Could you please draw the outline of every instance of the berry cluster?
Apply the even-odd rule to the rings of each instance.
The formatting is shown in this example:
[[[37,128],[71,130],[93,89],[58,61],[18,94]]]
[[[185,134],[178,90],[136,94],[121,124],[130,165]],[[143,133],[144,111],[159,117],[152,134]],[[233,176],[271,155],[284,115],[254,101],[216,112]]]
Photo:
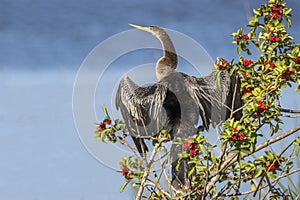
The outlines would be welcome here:
[[[273,161],[270,163],[266,165],[266,169],[269,171],[274,171],[279,168],[280,164],[284,161],[283,160],[281,157],[277,160]]]
[[[111,125],[112,123],[113,122],[109,119],[106,119],[101,122],[100,123],[98,126],[98,131],[101,131],[106,129],[106,125]]]
[[[223,70],[227,70],[231,68],[231,66],[228,62],[228,61],[224,59],[219,59],[221,60],[217,60],[219,61],[214,65],[218,68],[216,69]]]
[[[249,38],[247,34],[242,34],[244,35],[241,35],[237,37],[235,38],[237,39],[235,39],[238,44],[241,40],[247,41]]]
[[[245,137],[240,131],[235,128],[232,129],[234,133],[231,137],[230,140],[233,141],[240,140],[238,141],[242,141],[246,138]]]
[[[189,155],[192,157],[198,155],[199,151],[199,150],[196,143],[194,142],[190,143],[190,141],[186,141],[188,142],[182,145],[183,150],[184,149],[188,149],[189,147]]]
[[[257,102],[259,106],[258,111],[257,109],[257,113],[261,113],[264,112],[267,107],[266,104],[264,104],[262,100],[258,100],[258,102]]]
[[[289,79],[289,76],[295,73],[295,70],[288,70],[286,71],[282,74],[280,76],[281,79]]]
[[[252,93],[252,88],[248,87],[247,87],[243,89],[242,94],[243,95],[247,93],[250,93],[250,95],[254,95]]]
[[[122,169],[122,176],[123,176],[127,179],[132,179],[133,177],[133,172],[132,171],[128,171],[130,170],[125,166],[123,164]]]
[[[276,35],[272,35],[269,39],[270,42],[279,42],[280,41],[280,37]]]
[[[275,66],[275,64],[270,60],[266,61],[264,63],[265,66],[269,65],[269,68],[273,69]]]
[[[271,13],[272,18],[277,19],[281,17],[282,17],[283,13],[282,14],[282,9],[285,7],[282,5],[274,5],[272,8],[272,15]]]
[[[248,67],[250,67],[251,69],[253,62],[252,60],[248,60],[244,59],[242,60],[243,66]]]

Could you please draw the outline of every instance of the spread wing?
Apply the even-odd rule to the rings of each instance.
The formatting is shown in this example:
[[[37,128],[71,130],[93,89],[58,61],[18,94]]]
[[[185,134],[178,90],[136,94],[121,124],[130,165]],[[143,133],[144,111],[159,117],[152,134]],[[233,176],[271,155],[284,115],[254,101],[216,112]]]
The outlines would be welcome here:
[[[227,71],[213,71],[211,74],[202,78],[198,78],[189,76],[186,79],[186,84],[189,92],[192,97],[195,101],[199,108],[203,123],[204,126],[207,130],[210,122],[211,122],[215,125],[222,121],[224,121],[231,116],[233,117],[240,118],[241,114],[241,110],[232,115],[230,113],[240,107],[241,107],[240,92],[240,87],[238,77],[232,76],[231,77]]]
[[[163,127],[165,116],[163,111],[163,107],[164,103],[167,93],[167,87],[164,85],[159,83],[149,86],[141,87],[134,83],[130,78],[126,76],[121,81],[118,88],[115,101],[117,109],[120,109],[127,128],[133,139],[140,153],[147,149],[147,148],[142,138],[149,138],[158,134]]]

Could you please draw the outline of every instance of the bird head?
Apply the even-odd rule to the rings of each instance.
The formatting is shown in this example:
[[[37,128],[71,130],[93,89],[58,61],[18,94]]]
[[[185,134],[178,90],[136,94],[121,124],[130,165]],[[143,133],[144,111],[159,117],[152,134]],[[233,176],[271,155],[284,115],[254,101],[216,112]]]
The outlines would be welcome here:
[[[142,30],[150,33],[159,38],[163,37],[165,37],[163,36],[167,34],[165,30],[163,28],[156,26],[144,26],[133,24],[128,24],[131,26],[140,30]]]

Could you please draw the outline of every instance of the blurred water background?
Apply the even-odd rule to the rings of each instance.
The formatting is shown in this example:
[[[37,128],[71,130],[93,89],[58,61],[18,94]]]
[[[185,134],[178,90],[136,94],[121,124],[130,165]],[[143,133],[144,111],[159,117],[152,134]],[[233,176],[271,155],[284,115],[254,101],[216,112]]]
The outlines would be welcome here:
[[[258,0],[234,0],[230,1],[220,0],[185,1],[157,0],[148,1],[96,0],[67,0],[63,1],[55,0],[50,1],[42,0],[0,0],[0,159],[0,199],[48,200],[57,199],[71,200],[96,199],[132,199],[130,189],[120,195],[118,188],[123,182],[121,175],[97,161],[86,151],[78,136],[74,125],[72,111],[72,90],[77,71],[85,58],[93,48],[102,41],[115,34],[130,29],[129,22],[144,25],[157,25],[181,32],[193,38],[202,45],[213,59],[218,56],[228,59],[237,58],[236,49],[231,43],[232,38],[230,34],[241,27],[245,27],[253,8],[258,6],[263,2]],[[290,32],[299,43],[300,23],[300,4],[295,1],[289,0],[287,5],[293,8],[293,26]],[[299,97],[291,92],[286,95],[283,104],[290,108],[299,108]],[[124,58],[122,65],[130,67],[131,59],[142,59],[138,53],[136,57]],[[103,99],[111,91],[102,91]],[[153,59],[154,63],[156,58],[151,54]]]

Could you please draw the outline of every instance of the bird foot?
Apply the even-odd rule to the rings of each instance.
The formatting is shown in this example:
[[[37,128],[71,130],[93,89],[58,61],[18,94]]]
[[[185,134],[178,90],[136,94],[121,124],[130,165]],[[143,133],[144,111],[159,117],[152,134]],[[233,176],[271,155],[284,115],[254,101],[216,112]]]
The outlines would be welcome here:
[[[203,126],[198,126],[197,130],[198,134],[199,132],[203,132],[205,129],[205,127]]]

